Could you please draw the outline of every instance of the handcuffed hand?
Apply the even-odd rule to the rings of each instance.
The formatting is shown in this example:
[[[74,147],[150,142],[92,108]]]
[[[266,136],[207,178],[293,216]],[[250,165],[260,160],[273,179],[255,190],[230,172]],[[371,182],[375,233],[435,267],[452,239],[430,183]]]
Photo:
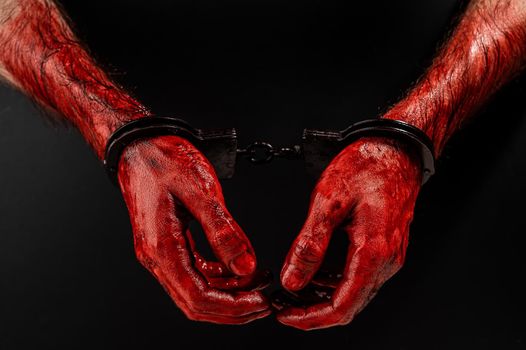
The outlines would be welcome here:
[[[268,273],[256,271],[256,258],[250,242],[226,208],[221,188],[212,166],[204,156],[186,140],[176,136],[164,136],[139,141],[126,148],[119,164],[118,180],[129,211],[133,230],[136,255],[141,263],[154,275],[178,306],[189,319],[229,324],[241,324],[266,316],[271,312],[269,303],[260,291],[269,283]],[[188,225],[193,218],[201,224],[214,253],[219,261],[206,261],[196,250]]]
[[[404,260],[415,203],[421,184],[421,172],[419,159],[394,140],[379,138],[363,138],[349,145],[334,159],[323,173],[312,194],[309,211],[304,226],[292,245],[281,272],[281,284],[291,293],[291,297],[301,300],[308,290],[319,288],[317,302],[301,305],[287,303],[283,300],[275,300],[275,305],[279,310],[277,317],[280,323],[305,330],[348,324],[366,305],[374,296],[382,284],[401,268]],[[348,234],[349,243],[345,267],[342,273],[329,276],[318,273],[333,232],[340,227]]]

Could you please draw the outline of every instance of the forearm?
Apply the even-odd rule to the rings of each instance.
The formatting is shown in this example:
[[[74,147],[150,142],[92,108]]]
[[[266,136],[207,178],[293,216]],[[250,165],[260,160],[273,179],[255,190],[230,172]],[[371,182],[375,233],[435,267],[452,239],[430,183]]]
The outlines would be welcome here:
[[[74,124],[95,150],[98,156],[102,158],[106,142],[113,131],[127,121],[149,115],[149,111],[113,82],[101,68],[97,65],[83,46],[78,41],[58,7],[50,0],[0,0],[0,76],[26,93],[46,108],[55,111]]]
[[[394,106],[385,114],[384,118],[403,120],[420,128],[431,138],[435,146],[435,152],[438,157],[444,145],[451,135],[500,87],[520,72],[526,62],[526,0],[472,0],[450,39],[444,45],[428,70],[406,97]]]

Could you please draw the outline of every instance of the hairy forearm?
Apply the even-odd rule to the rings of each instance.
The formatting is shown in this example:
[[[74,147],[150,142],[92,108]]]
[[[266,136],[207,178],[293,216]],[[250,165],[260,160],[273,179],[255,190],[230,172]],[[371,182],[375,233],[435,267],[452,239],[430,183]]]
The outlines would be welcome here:
[[[149,115],[149,111],[112,81],[108,76],[94,61],[87,51],[76,38],[62,13],[52,0],[0,0],[0,76],[29,95],[47,109],[57,112],[76,126],[95,150],[98,156],[102,157],[107,139],[115,129],[130,120]]]
[[[405,98],[395,105],[385,114],[384,118],[404,120],[424,130],[434,143],[436,155],[440,154],[447,140],[496,90],[520,72],[526,62],[526,0],[472,0],[451,36],[442,48],[429,69]]]

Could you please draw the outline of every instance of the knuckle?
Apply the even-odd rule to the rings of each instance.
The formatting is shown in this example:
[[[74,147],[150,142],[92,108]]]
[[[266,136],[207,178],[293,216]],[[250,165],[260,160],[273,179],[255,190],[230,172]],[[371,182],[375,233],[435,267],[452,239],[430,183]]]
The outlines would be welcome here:
[[[209,213],[212,218],[216,218],[213,220],[217,226],[221,226],[221,225],[226,214],[226,211],[224,207],[214,196],[210,196],[205,202],[204,209]]]
[[[218,234],[214,240],[216,249],[220,250],[222,254],[227,256],[236,255],[240,252],[248,249],[247,245],[233,232],[222,232],[224,233]]]
[[[218,232],[216,232],[216,235],[213,240],[218,247],[223,248],[228,248],[236,244],[236,238],[233,232],[229,231],[221,230]]]
[[[204,218],[207,226],[214,231],[219,232],[223,231],[227,231],[235,225],[234,221],[225,206],[219,198],[213,193],[208,193],[209,198],[205,202],[203,209],[204,209]]]
[[[324,254],[324,249],[323,245],[319,242],[315,240],[309,239],[303,239],[298,242],[294,251],[294,256],[301,262],[307,265],[317,264],[317,263],[321,262],[322,258]]]
[[[208,232],[208,236],[214,246],[223,251],[229,252],[230,251],[236,251],[243,248],[246,248],[245,238],[243,232],[237,223],[233,219],[228,212],[224,209],[220,203],[215,203],[213,213],[206,224]]]

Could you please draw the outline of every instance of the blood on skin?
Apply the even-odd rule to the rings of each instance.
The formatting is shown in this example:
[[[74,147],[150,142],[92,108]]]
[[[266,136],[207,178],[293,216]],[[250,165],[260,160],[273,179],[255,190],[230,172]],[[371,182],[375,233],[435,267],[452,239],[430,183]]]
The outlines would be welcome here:
[[[264,317],[270,313],[268,301],[259,290],[265,283],[265,274],[255,273],[256,260],[250,242],[227,210],[218,180],[211,165],[187,140],[172,136],[143,140],[127,148],[119,168],[119,182],[130,213],[137,256],[143,265],[151,271],[179,307],[191,319],[222,323],[240,324]],[[380,138],[366,138],[349,145],[328,166],[314,189],[306,222],[288,254],[281,275],[282,284],[286,289],[299,295],[309,283],[329,289],[317,294],[324,296],[320,303],[307,306],[292,304],[279,308],[278,321],[304,330],[348,324],[362,310],[384,282],[402,266],[408,241],[410,224],[421,181],[420,165],[417,157],[401,143]],[[111,81],[79,43],[58,8],[49,0],[9,0],[15,9],[0,19],[0,74],[47,108],[58,112],[77,127],[101,158],[107,139],[116,128],[129,120],[150,115],[147,109]],[[406,121],[424,130],[434,143],[437,156],[448,139],[496,90],[519,72],[526,62],[526,7],[523,0],[473,0],[455,30],[423,77],[402,101],[391,108],[383,117]],[[348,233],[350,243],[345,269],[336,279],[324,280],[316,277],[332,233],[339,226]],[[188,231],[188,221],[192,217],[200,222],[219,261],[207,263],[194,251]]]
[[[282,285],[295,296],[290,303],[281,295],[274,302],[279,311],[278,320],[287,325],[306,330],[347,324],[364,308],[385,281],[401,267],[404,260],[415,202],[419,191],[421,177],[419,160],[410,150],[394,141],[380,138],[360,139],[346,148],[335,158],[323,173],[312,194],[309,211],[304,225],[286,257],[281,276]],[[450,38],[442,48],[429,69],[405,98],[390,109],[383,117],[405,121],[420,128],[432,139],[438,157],[449,138],[497,89],[520,72],[526,61],[526,3],[522,0],[473,0]],[[329,283],[317,279],[316,274],[322,262],[333,232],[338,226],[346,230],[350,241],[345,269],[340,279]],[[308,290],[319,286],[332,289],[332,298],[305,305],[298,305],[298,299]]]
[[[403,120],[424,130],[434,143],[436,156],[440,154],[446,142],[489,97],[504,84],[519,73],[526,63],[526,2],[519,0],[482,0],[472,2],[458,24],[451,37],[437,55],[427,72],[405,98],[385,114],[384,118]]]
[[[76,126],[101,158],[108,138],[114,130],[126,122],[150,114],[148,110],[113,82],[102,69],[98,67],[88,52],[76,38],[62,13],[52,1],[44,0],[15,0],[16,7],[0,27],[0,65],[7,74],[3,76],[40,103],[45,108],[59,113]]]
[[[121,189],[130,214],[137,258],[153,274],[183,312],[193,320],[232,324],[241,324],[266,316],[270,313],[270,304],[260,290],[268,285],[269,273],[256,271],[256,259],[251,243],[226,208],[218,179],[211,164],[189,141],[174,136],[164,136],[138,141],[126,148],[120,163],[118,175]],[[0,20],[0,74],[48,109],[58,113],[77,127],[102,159],[107,140],[114,130],[128,121],[151,115],[148,110],[113,82],[94,61],[84,47],[78,42],[61,12],[53,2],[48,0],[9,0],[9,11],[3,11]],[[219,261],[212,262],[204,260],[195,249],[188,226],[192,217],[201,224]],[[5,0],[0,0],[0,10],[7,8]]]
[[[120,163],[119,180],[125,201],[129,209],[137,257],[142,264],[155,275],[170,296],[189,318],[204,321],[235,324],[245,323],[266,316],[270,313],[269,303],[260,291],[268,285],[270,275],[265,271],[255,271],[256,263],[254,251],[248,239],[227,210],[220,185],[212,166],[201,153],[186,140],[175,136],[161,136],[127,147]],[[197,252],[189,227],[191,219],[197,220],[203,228],[213,250],[219,261],[215,262],[207,261]]]

